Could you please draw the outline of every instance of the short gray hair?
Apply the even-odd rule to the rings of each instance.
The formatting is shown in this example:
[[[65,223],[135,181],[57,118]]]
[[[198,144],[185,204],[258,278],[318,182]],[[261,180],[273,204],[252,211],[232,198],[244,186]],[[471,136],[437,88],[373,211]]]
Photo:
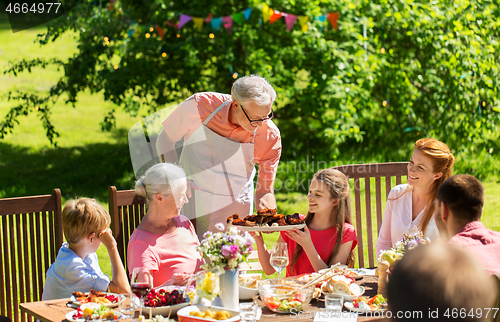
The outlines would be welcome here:
[[[136,182],[135,189],[136,194],[146,197],[148,202],[152,200],[157,193],[168,195],[175,194],[181,187],[185,187],[187,180],[184,170],[179,166],[169,163],[158,163],[149,168]]]
[[[254,102],[260,106],[268,106],[272,104],[276,98],[276,93],[274,89],[270,83],[264,78],[260,76],[256,75],[250,75],[238,79],[233,85],[231,91],[232,98],[240,103],[244,103],[250,101]]]

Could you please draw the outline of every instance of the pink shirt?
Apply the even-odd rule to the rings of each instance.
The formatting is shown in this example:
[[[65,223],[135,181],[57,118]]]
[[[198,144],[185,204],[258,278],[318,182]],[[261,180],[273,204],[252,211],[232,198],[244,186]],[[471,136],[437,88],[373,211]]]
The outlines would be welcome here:
[[[310,229],[311,239],[316,250],[323,261],[328,265],[328,260],[334,248],[337,236],[337,232],[335,227],[331,227],[328,229],[320,231]],[[292,270],[290,270],[290,266],[287,267],[287,276],[293,276],[315,272],[315,271],[304,250],[303,250],[298,260],[295,264]],[[352,241],[351,252],[357,244],[357,238],[355,229],[350,223],[344,223],[344,230],[342,238],[342,244]],[[297,246],[296,242],[287,237],[285,233],[281,231],[281,236],[288,245],[289,259],[291,264],[291,262],[294,252]]]
[[[174,273],[186,273],[191,274],[199,270],[200,265],[203,263],[200,253],[195,248],[200,244],[192,223],[183,215],[175,217],[178,227],[173,233],[161,235],[137,229],[134,230],[129,241],[127,264],[131,275],[134,267],[144,267],[148,268],[152,271],[154,287],[160,286],[169,280]]]
[[[176,142],[182,138],[187,139],[203,122],[216,108],[226,101],[231,100],[231,95],[218,93],[206,92],[195,94],[179,105],[162,123],[165,132],[169,138]],[[254,148],[254,155],[255,163],[259,163],[258,177],[263,180],[274,180],[281,154],[281,137],[278,129],[272,120],[264,121],[262,126],[258,128],[255,133]],[[210,129],[221,136],[236,140],[241,143],[248,143],[252,142],[254,133],[251,133],[238,126],[236,126],[229,122],[229,115],[230,103],[229,103],[213,117],[207,125]]]
[[[448,243],[460,245],[470,251],[490,274],[500,274],[500,233],[486,228],[482,222],[478,221],[473,221],[464,226],[464,228],[451,238]]]

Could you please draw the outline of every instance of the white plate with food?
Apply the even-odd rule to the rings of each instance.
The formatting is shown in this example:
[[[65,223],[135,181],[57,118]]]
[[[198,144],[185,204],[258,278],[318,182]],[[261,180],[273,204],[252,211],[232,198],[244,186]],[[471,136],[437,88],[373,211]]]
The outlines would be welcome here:
[[[347,271],[346,276],[352,277],[357,280],[359,280],[363,278],[367,273],[366,271],[362,269],[358,269],[348,268]]]
[[[366,289],[362,286],[360,286],[359,288],[359,292],[361,292],[357,294],[353,294],[349,295],[340,293],[332,292],[325,292],[325,294],[333,294],[341,296],[344,298],[344,301],[353,301],[364,294],[365,290]]]
[[[80,308],[79,310],[75,310],[68,312],[65,316],[68,321],[73,322],[97,321],[113,321],[118,320],[123,317],[123,314],[117,311],[112,311],[113,313],[113,318],[105,319],[100,318],[94,319],[85,319],[83,316],[82,310]]]
[[[105,292],[91,290],[91,292],[74,292],[70,299],[73,303],[80,306],[80,305],[88,303],[95,303],[102,304],[108,307],[113,308],[118,307],[119,303],[121,299],[121,295],[120,294]]]
[[[250,226],[234,225],[234,227],[236,227],[243,231],[264,232],[270,232],[281,231],[297,229],[301,229],[305,226],[305,222],[304,224],[294,225],[274,226],[257,226],[259,225],[254,226]]]
[[[384,298],[380,294],[370,298],[365,297],[359,298],[351,302],[349,301],[344,302],[344,306],[351,311],[360,313],[373,312],[379,312],[387,310],[387,304]]]

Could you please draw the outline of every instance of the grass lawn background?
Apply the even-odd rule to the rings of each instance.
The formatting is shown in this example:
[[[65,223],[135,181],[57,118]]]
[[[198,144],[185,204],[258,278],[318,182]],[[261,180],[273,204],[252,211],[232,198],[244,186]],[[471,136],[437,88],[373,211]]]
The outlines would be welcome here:
[[[132,125],[140,121],[145,114],[132,117],[110,103],[104,101],[102,95],[86,92],[79,96],[77,106],[66,105],[62,98],[52,109],[52,120],[61,137],[57,139],[58,148],[51,147],[36,112],[21,118],[21,124],[16,126],[13,133],[0,141],[0,198],[18,196],[50,194],[54,188],[60,188],[64,200],[79,197],[92,197],[98,199],[107,209],[107,188],[111,185],[115,185],[120,189],[131,189],[134,184],[134,176],[128,148],[127,134]],[[32,73],[22,73],[16,77],[2,74],[9,66],[9,62],[22,59],[47,58],[67,58],[76,52],[76,43],[72,35],[65,35],[61,41],[43,47],[33,42],[37,34],[43,32],[43,28],[14,33],[5,27],[0,16],[0,96],[10,90],[30,90],[38,92],[47,92],[63,73],[53,68],[37,69]],[[500,183],[486,179],[484,183],[486,194],[485,207],[482,221],[489,228],[500,232],[500,218],[497,213],[500,208]],[[307,212],[307,196],[299,193],[278,193],[277,198],[279,211],[286,214]],[[110,132],[101,132],[100,123],[112,108],[116,109],[116,129]],[[106,250],[102,245],[98,251],[101,267],[106,274],[111,275],[111,269]],[[0,100],[0,118],[3,118],[13,104],[6,101],[3,96]],[[266,246],[270,247],[278,239],[278,233],[265,235]],[[362,207],[364,207],[364,199],[362,195]],[[374,237],[378,233],[374,227]]]

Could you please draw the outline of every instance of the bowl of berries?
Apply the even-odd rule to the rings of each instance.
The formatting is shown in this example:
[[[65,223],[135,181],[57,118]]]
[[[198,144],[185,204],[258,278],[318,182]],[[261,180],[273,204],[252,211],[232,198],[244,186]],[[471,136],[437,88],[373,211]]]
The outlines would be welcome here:
[[[159,315],[167,316],[171,316],[176,314],[178,310],[189,305],[188,300],[184,296],[184,291],[176,289],[171,290],[164,288],[158,288],[156,289],[152,289],[145,297],[143,311],[145,313],[144,315],[151,313],[152,316]]]

